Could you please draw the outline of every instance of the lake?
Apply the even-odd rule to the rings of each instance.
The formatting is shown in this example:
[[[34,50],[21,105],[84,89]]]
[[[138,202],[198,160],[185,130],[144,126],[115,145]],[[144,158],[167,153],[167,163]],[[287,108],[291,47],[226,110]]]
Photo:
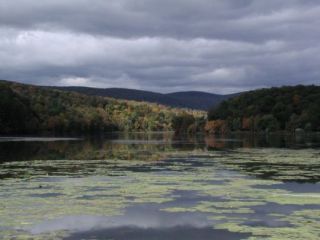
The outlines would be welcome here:
[[[320,239],[320,134],[294,136],[286,135],[265,135],[235,134],[223,137],[211,136],[176,137],[171,133],[115,133],[102,136],[75,138],[13,137],[0,138],[0,239],[66,239],[70,240],[83,239],[147,240],[164,239],[175,240],[240,239]]]

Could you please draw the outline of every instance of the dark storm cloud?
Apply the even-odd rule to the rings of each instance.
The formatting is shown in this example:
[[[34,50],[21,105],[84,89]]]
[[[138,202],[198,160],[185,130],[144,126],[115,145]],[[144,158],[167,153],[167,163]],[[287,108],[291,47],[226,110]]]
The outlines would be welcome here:
[[[213,92],[230,92],[270,86],[302,84],[319,84],[320,36],[320,2],[309,0],[218,0],[91,0],[1,0],[0,5],[0,78],[46,85],[81,85],[103,87],[126,87],[146,89],[164,92],[184,90],[203,90]]]

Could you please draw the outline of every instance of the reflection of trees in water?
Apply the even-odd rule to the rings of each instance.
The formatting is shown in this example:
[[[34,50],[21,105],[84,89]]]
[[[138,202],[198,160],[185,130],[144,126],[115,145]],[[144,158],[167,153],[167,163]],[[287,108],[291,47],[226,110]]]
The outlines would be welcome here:
[[[206,145],[207,145],[209,150],[220,149],[225,148],[226,144],[226,142],[224,141],[220,141],[216,138],[213,136],[209,136],[211,137],[206,137],[205,139]]]
[[[171,133],[122,133],[109,136],[85,138],[85,140],[73,141],[41,142],[4,142],[0,143],[0,162],[11,161],[34,160],[58,160],[71,159],[75,160],[96,159],[136,159],[147,160],[152,159],[163,153],[176,151],[211,150],[243,148],[271,147],[280,148],[287,147],[291,148],[308,147],[319,147],[320,135],[301,135],[297,136],[274,134],[267,135],[237,134],[217,136],[211,135],[176,136]]]
[[[111,159],[139,159],[144,160],[153,159],[153,156],[163,152],[172,151],[173,149],[170,143],[162,142],[159,145],[156,141],[152,144],[148,144],[149,140],[141,141],[144,139],[138,136],[138,139],[112,141],[103,139],[89,139],[82,141],[50,142],[8,142],[0,144],[0,161],[4,162],[11,161],[38,160],[68,160],[66,159],[80,160]]]
[[[204,137],[206,145],[207,145],[209,150],[231,148],[259,148],[263,147],[270,148],[295,148],[316,147],[320,147],[320,134],[309,134],[297,135],[277,133],[271,134],[263,134],[241,133],[232,133],[234,134],[218,135],[209,135]]]
[[[38,160],[44,160],[43,163],[36,161],[29,166],[24,163],[21,165],[22,169],[35,167],[46,173],[57,171],[54,160],[62,160],[63,169],[67,168],[69,172],[80,172],[88,168],[93,170],[101,167],[105,168],[109,167],[115,169],[114,163],[118,167],[138,163],[138,168],[145,167],[159,166],[163,167],[168,164],[176,165],[174,161],[182,161],[177,164],[201,164],[200,160],[188,162],[187,158],[165,161],[158,161],[167,159],[171,156],[187,156],[191,153],[202,154],[207,158],[219,159],[219,163],[225,168],[230,168],[234,170],[244,171],[246,174],[253,175],[257,177],[270,179],[288,175],[287,171],[291,171],[294,177],[294,172],[300,170],[305,173],[299,173],[305,177],[306,181],[318,181],[318,177],[308,177],[310,164],[296,165],[300,163],[288,162],[270,162],[270,159],[280,159],[283,155],[273,155],[277,152],[276,148],[296,148],[308,146],[315,146],[319,141],[319,135],[302,137],[283,135],[240,135],[218,136],[211,135],[207,136],[200,135],[188,136],[174,136],[169,133],[152,133],[148,134],[134,133],[127,133],[125,134],[120,134],[110,137],[94,137],[78,141],[42,142],[4,142],[0,143],[0,162],[25,161]],[[19,171],[9,164],[6,167],[8,171],[3,171],[2,177],[10,177],[11,172],[19,175]],[[319,169],[319,166],[312,165],[314,169]],[[301,152],[308,153],[307,149]],[[307,158],[302,156],[301,159]],[[57,165],[61,167],[57,161]],[[284,171],[282,175],[280,171]],[[284,152],[285,157],[287,153]],[[44,164],[43,167],[39,165]]]

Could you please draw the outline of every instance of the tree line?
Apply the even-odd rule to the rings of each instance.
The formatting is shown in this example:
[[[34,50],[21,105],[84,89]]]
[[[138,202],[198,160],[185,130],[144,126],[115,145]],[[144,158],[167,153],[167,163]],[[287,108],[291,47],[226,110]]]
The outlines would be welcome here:
[[[210,109],[208,113],[201,111],[168,107],[158,104],[114,99],[110,98],[84,95],[72,91],[68,92],[47,88],[4,81],[0,81],[0,134],[21,134],[51,132],[56,133],[83,133],[117,131],[174,131],[178,134],[193,134],[197,132],[222,133],[233,131],[241,131],[266,132],[283,130],[288,131],[294,131],[298,129],[308,131],[320,131],[320,86],[302,86],[262,89],[243,93],[223,102],[218,106]]]
[[[0,81],[0,134],[24,134],[50,132],[55,133],[83,133],[113,131],[169,131],[174,130],[173,125],[174,120],[177,116],[188,114],[196,118],[204,116],[205,112],[173,108],[157,104],[113,99],[103,97],[89,96],[73,92],[68,92],[47,88],[4,81]]]
[[[299,85],[300,86],[264,89],[247,92],[223,102],[217,107],[211,109],[208,113],[208,121],[206,124],[205,129],[207,132],[220,133],[231,131],[253,131],[257,132],[262,131],[266,132],[283,130],[288,131],[304,130],[307,131],[320,131],[320,86],[305,86]]]

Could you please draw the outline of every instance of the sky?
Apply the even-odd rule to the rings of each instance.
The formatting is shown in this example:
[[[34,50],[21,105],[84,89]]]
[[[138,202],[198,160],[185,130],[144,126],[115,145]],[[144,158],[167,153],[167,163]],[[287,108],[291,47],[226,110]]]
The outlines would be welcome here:
[[[165,93],[179,91],[203,91],[223,94],[274,86],[305,84],[320,84],[320,1],[310,0],[86,0],[0,0],[0,79],[40,85],[77,86],[102,87],[102,88],[119,87],[147,90]]]

